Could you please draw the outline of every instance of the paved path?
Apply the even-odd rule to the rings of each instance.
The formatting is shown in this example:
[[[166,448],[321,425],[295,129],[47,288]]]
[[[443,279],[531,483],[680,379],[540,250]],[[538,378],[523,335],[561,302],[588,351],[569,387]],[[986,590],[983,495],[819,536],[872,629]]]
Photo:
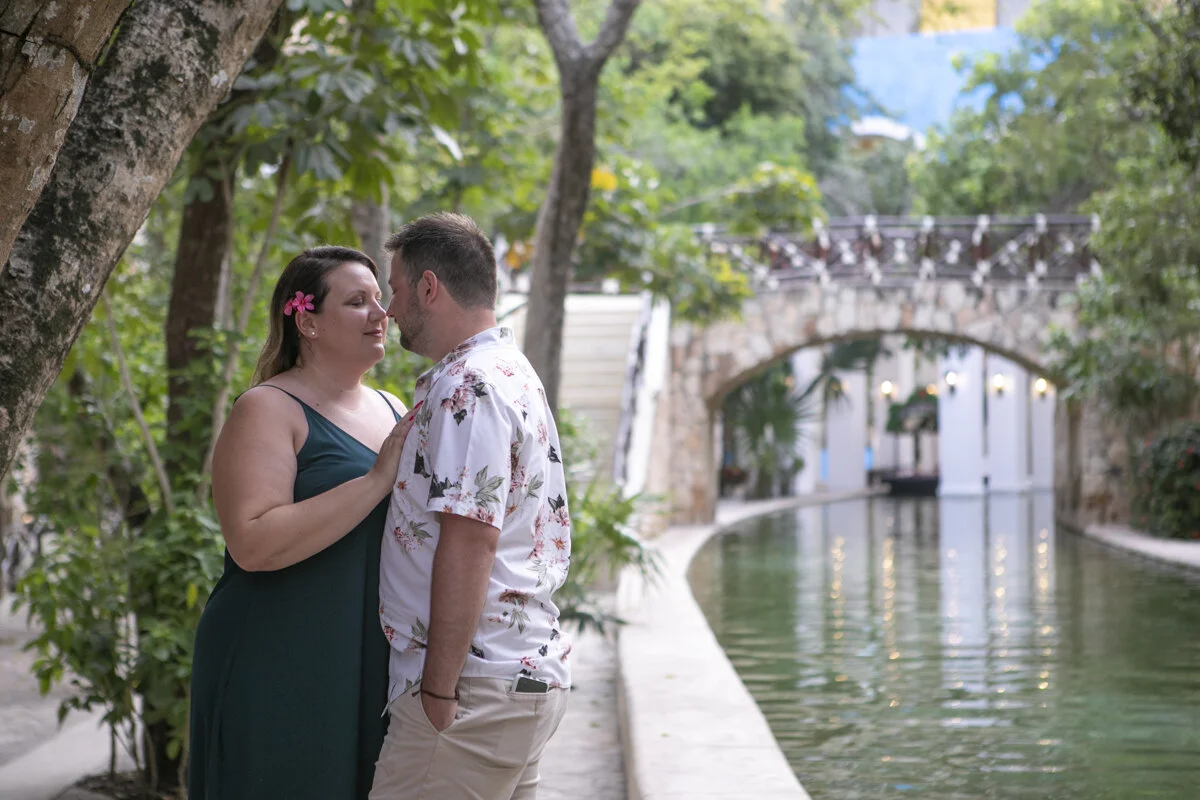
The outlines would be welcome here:
[[[36,653],[23,651],[23,646],[35,636],[25,625],[25,612],[12,613],[8,598],[0,601],[0,768],[15,760],[57,734],[56,711],[59,703],[69,692],[60,685],[55,687],[48,696],[41,696],[31,669],[36,657]]]
[[[31,669],[37,654],[23,651],[23,646],[36,635],[26,625],[24,612],[13,613],[7,599],[0,602],[0,797],[4,800],[48,800],[58,796],[64,787],[85,775],[101,771],[107,766],[110,752],[108,736],[100,721],[101,712],[71,712],[61,730],[57,723],[57,709],[61,700],[69,694],[69,687],[57,683],[46,696],[41,696]]]
[[[65,788],[84,776],[102,771],[106,767],[109,749],[107,733],[97,725],[95,719],[73,712],[62,731],[57,728],[56,709],[67,689],[58,685],[47,698],[40,696],[30,670],[35,656],[20,649],[33,636],[24,624],[24,615],[12,615],[6,602],[0,610],[0,799],[5,800],[92,800],[99,795]],[[562,725],[543,756],[540,800],[626,800],[625,781],[619,737],[616,686],[616,644],[612,637],[576,633],[572,655],[574,687]]]
[[[611,635],[604,637],[594,633],[576,634],[571,655],[573,688],[564,720],[543,756],[541,773],[543,781],[538,793],[539,800],[626,800],[625,776],[620,741],[617,705],[617,669],[616,644]]]

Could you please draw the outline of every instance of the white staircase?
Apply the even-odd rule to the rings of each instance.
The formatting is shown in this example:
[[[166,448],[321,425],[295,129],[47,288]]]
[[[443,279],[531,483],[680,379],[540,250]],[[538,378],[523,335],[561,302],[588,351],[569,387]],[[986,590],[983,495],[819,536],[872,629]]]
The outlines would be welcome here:
[[[602,479],[611,479],[614,449],[619,433],[622,401],[632,337],[643,313],[645,302],[639,295],[573,294],[567,297],[562,360],[562,380],[560,388],[560,405],[586,420],[588,432],[598,446],[597,465]],[[501,324],[513,328],[518,345],[523,345],[526,321],[524,306],[503,318]],[[524,303],[524,295],[506,294],[498,309],[500,315]]]

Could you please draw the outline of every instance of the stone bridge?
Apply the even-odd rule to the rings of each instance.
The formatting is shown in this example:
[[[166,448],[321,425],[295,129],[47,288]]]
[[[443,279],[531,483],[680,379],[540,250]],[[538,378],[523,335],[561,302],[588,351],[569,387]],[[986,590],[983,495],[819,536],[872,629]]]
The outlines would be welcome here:
[[[669,387],[664,411],[668,417],[672,519],[676,524],[711,521],[717,498],[716,418],[725,395],[733,388],[802,348],[850,339],[896,334],[932,337],[977,345],[1017,362],[1034,374],[1054,378],[1047,368],[1045,348],[1053,328],[1075,330],[1073,293],[1080,281],[1099,271],[1086,246],[1096,222],[1088,217],[836,220],[805,237],[774,234],[755,240],[702,231],[714,253],[736,259],[755,276],[756,294],[744,304],[740,318],[704,327],[680,323],[671,330]],[[1058,481],[1066,487],[1070,475]]]

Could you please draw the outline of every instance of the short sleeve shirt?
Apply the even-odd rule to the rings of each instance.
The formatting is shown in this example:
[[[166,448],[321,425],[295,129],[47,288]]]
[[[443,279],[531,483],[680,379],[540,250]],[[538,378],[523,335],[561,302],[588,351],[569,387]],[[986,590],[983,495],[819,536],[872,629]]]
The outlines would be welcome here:
[[[466,677],[514,678],[523,673],[561,687],[570,686],[568,637],[562,632],[553,595],[566,579],[571,551],[571,527],[559,438],[540,380],[513,340],[512,330],[497,327],[485,331],[464,342],[417,380],[413,404],[422,403],[404,447],[398,477],[392,492],[381,553],[380,613],[383,630],[392,647],[390,698],[413,688],[421,679],[427,642],[433,557],[439,540],[441,514],[452,514],[485,522],[501,531],[483,609],[462,674]]]

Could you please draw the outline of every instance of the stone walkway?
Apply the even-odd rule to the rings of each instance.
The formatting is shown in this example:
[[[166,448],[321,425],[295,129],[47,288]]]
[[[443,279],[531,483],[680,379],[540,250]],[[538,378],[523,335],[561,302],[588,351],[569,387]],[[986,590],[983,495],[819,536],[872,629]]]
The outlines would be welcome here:
[[[541,800],[625,800],[627,795],[620,739],[617,704],[617,668],[616,645],[612,633],[607,638],[594,633],[576,633],[571,655],[573,688],[565,719],[542,757],[542,784],[537,796]]]
[[[60,685],[47,697],[40,696],[30,670],[35,656],[20,649],[32,636],[24,622],[24,615],[13,615],[5,602],[0,610],[0,799],[10,800],[101,800],[97,794],[66,788],[84,776],[102,770],[107,761],[108,737],[93,718],[74,712],[60,732],[55,714],[59,702],[68,692]],[[617,710],[617,670],[616,645],[612,635],[585,634],[576,634],[572,653],[574,689],[562,725],[543,756],[540,800],[626,800],[626,792]]]
[[[109,761],[108,737],[101,725],[101,712],[71,712],[60,730],[57,721],[58,704],[69,694],[68,687],[58,683],[46,696],[41,696],[31,669],[37,655],[22,648],[35,634],[25,625],[25,613],[13,613],[7,598],[0,602],[0,797],[4,800],[49,800],[59,794],[65,786],[85,775],[103,770]]]
[[[15,614],[11,611],[9,599],[0,600],[0,768],[19,758],[54,736],[57,731],[56,711],[59,703],[69,692],[62,685],[56,686],[45,698],[39,694],[36,680],[31,671],[36,655],[21,648],[34,637],[26,626],[24,611]]]

